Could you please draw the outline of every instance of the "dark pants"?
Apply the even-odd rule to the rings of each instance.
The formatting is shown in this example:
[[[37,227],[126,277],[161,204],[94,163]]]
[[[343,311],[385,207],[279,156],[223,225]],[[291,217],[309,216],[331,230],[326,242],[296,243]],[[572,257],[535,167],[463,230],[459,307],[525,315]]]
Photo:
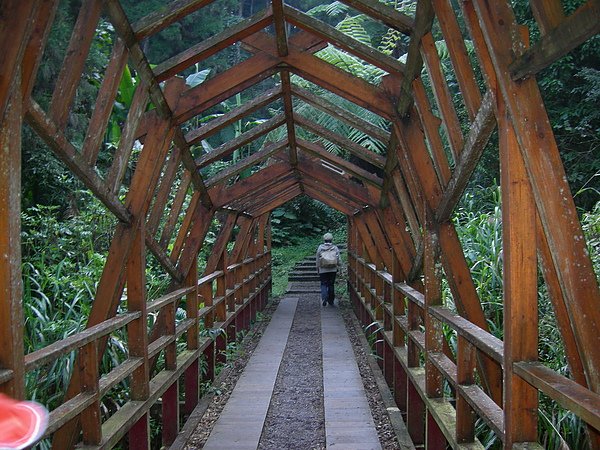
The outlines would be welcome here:
[[[333,305],[335,296],[334,285],[336,276],[336,272],[326,272],[318,274],[320,278],[321,298],[322,302],[327,302],[331,305]]]

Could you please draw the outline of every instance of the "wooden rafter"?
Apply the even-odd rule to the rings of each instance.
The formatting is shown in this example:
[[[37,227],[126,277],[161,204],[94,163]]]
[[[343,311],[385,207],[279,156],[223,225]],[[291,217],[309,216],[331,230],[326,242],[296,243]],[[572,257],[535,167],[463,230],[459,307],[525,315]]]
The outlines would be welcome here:
[[[252,142],[258,138],[272,131],[285,123],[285,117],[283,114],[279,114],[270,119],[242,134],[230,141],[223,144],[210,152],[205,154],[197,159],[196,164],[199,169],[230,155],[236,150]]]
[[[370,17],[383,23],[389,27],[397,30],[405,34],[410,35],[413,33],[414,25],[414,20],[408,16],[399,12],[393,8],[377,0],[341,0],[341,2],[369,16]]]
[[[163,81],[181,72],[195,64],[200,62],[239,41],[272,24],[273,16],[271,9],[265,9],[248,18],[205,40],[191,47],[159,64],[154,70],[157,81]]]

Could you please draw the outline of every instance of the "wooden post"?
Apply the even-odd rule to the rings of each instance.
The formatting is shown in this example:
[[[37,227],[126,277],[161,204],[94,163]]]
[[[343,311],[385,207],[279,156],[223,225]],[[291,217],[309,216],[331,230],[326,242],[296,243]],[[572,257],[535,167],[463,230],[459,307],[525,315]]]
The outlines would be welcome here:
[[[187,341],[187,348],[190,350],[198,349],[199,343],[199,326],[198,313],[199,311],[197,282],[198,278],[197,261],[194,261],[188,274],[185,281],[185,286],[194,286],[195,288],[186,298],[186,309],[187,317],[194,320],[193,325],[188,329],[186,337]],[[192,412],[198,402],[199,394],[199,360],[197,359],[185,370],[185,398],[184,413],[188,415]]]
[[[514,443],[537,441],[537,422],[538,394],[537,389],[513,373],[513,362],[537,360],[538,336],[536,234],[536,208],[530,183],[512,125],[503,101],[499,100],[498,105],[500,140],[501,184],[502,196],[504,305],[504,424],[505,432],[504,449],[511,449]]]
[[[425,391],[427,396],[431,398],[439,398],[443,396],[443,379],[441,373],[431,361],[432,354],[441,354],[443,350],[443,339],[442,324],[434,318],[429,308],[442,304],[441,291],[441,283],[442,273],[440,257],[439,229],[431,211],[425,206],[426,222],[426,228],[423,241],[424,245],[424,255],[423,266],[424,270],[425,304],[424,312],[425,334]],[[427,413],[427,448],[440,448],[445,447],[445,441],[442,432],[428,410]]]
[[[129,353],[131,358],[140,358],[142,363],[133,373],[131,379],[131,400],[136,401],[143,401],[149,398],[149,372],[148,349],[147,314],[146,291],[146,281],[145,270],[146,266],[145,247],[145,228],[142,221],[139,232],[135,234],[130,254],[127,263],[127,305],[130,312],[139,311],[141,314],[139,318],[134,320],[127,325]],[[130,444],[129,448],[137,450],[147,450],[150,444],[149,421],[149,414],[145,413],[131,429],[128,434]]]
[[[82,411],[81,417],[83,440],[83,445],[96,445],[100,443],[102,438],[100,408],[99,385],[99,368],[97,352],[98,348],[98,341],[95,340],[83,346],[80,350],[78,356],[78,361],[81,384],[81,392],[94,395],[95,399],[89,406]]]
[[[12,375],[6,383],[0,385],[0,391],[16,398],[24,398],[24,361],[22,291],[20,222],[21,210],[21,144],[22,104],[19,90],[15,90],[9,99],[4,118],[0,124],[0,205],[0,338],[4,350],[0,354],[0,371],[7,370],[12,371]]]
[[[475,437],[475,421],[476,417],[473,410],[461,392],[457,389],[456,408],[456,436],[457,442],[462,443],[473,442]],[[475,347],[468,342],[465,338],[460,335],[458,337],[457,366],[457,383],[460,385],[471,385],[475,384],[475,366],[476,362]]]

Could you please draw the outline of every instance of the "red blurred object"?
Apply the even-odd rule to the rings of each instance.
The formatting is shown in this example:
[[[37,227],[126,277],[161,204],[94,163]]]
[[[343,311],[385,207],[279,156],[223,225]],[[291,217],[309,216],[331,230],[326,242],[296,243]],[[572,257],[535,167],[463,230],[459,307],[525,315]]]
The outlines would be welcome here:
[[[48,411],[41,405],[37,403],[29,401],[18,401],[0,393],[0,450],[24,449],[32,445],[42,436],[48,425]]]

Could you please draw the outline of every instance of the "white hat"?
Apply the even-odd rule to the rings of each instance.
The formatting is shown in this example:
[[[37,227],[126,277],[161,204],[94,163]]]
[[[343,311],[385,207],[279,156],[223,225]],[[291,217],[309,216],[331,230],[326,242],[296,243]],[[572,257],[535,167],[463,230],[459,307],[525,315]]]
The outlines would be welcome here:
[[[323,240],[327,242],[331,242],[333,239],[333,238],[332,234],[328,232],[323,236]]]

